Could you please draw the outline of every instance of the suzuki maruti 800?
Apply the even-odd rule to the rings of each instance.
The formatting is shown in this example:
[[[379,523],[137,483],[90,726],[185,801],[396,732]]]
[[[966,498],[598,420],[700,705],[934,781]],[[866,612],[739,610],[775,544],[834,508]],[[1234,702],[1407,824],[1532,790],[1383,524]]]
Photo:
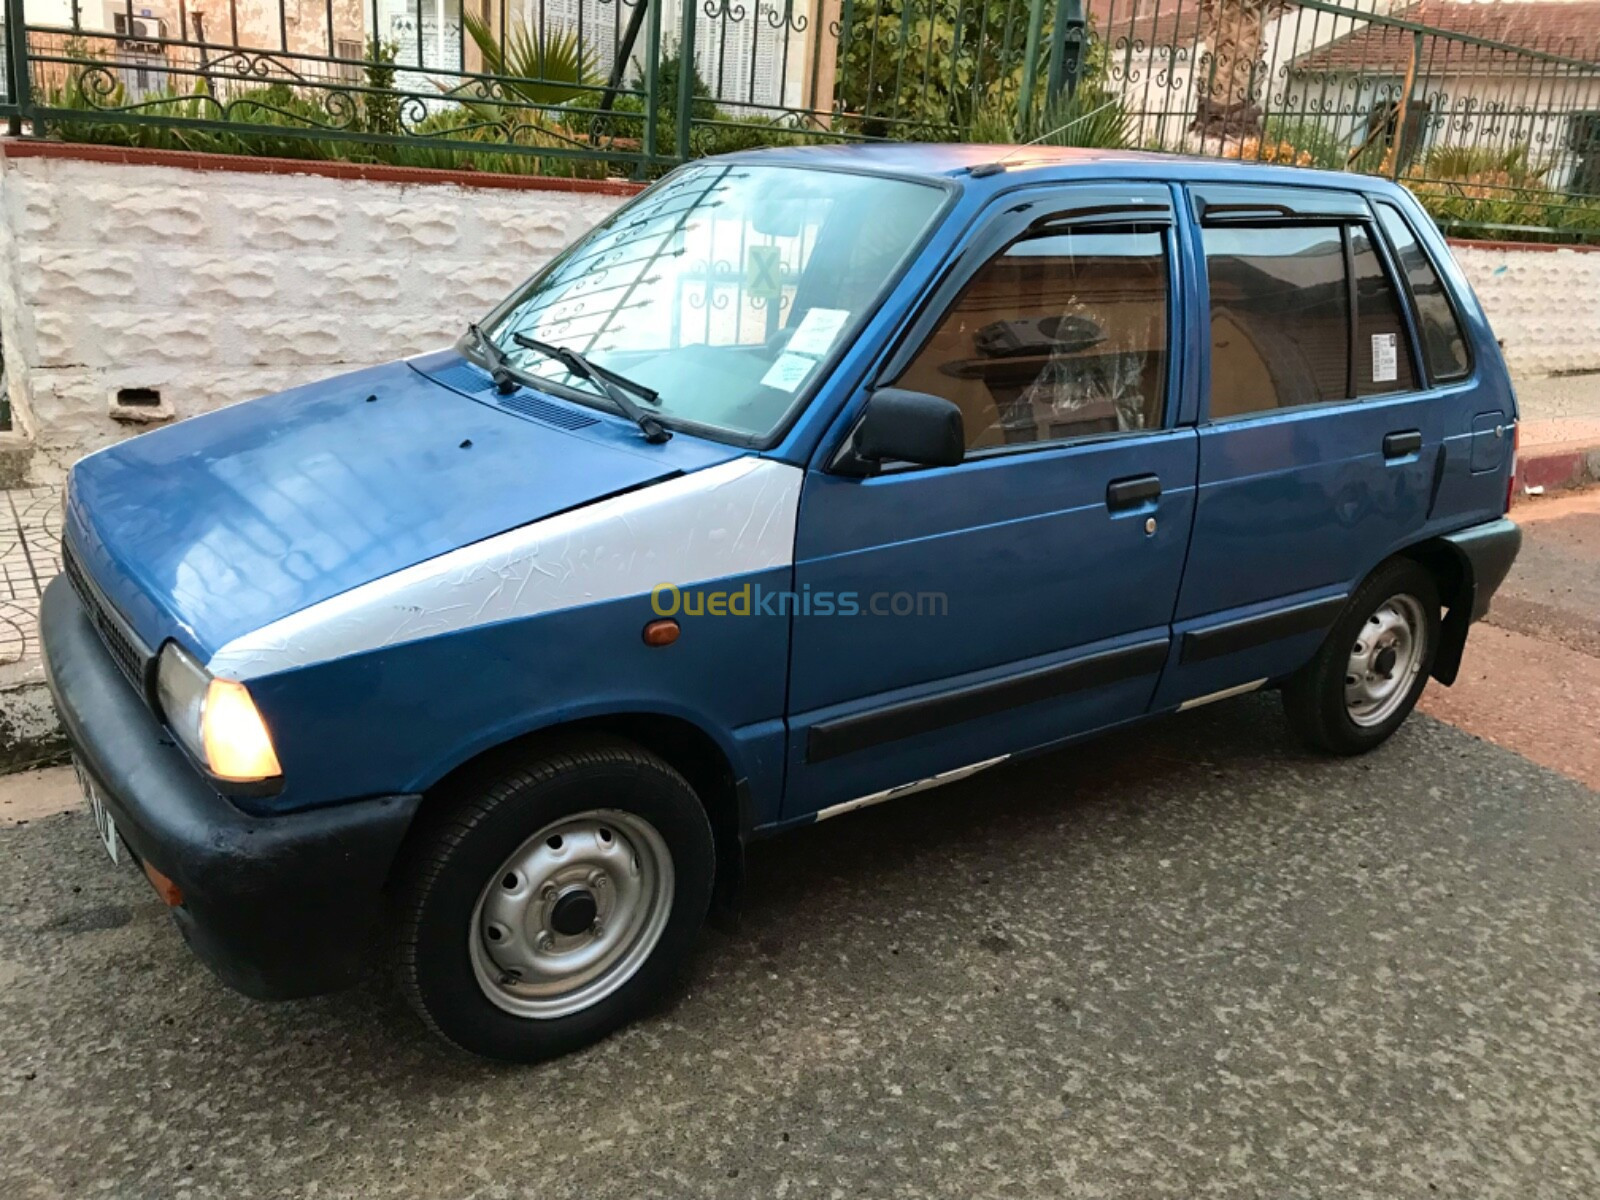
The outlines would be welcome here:
[[[477,1054],[528,1061],[590,1042],[644,1010],[684,964],[707,911],[736,902],[746,841],[959,778],[1101,731],[1259,688],[1279,688],[1291,725],[1310,745],[1338,755],[1371,750],[1403,723],[1430,677],[1446,685],[1520,542],[1508,512],[1517,415],[1505,366],[1481,309],[1438,232],[1407,191],[1379,178],[1121,153],[959,146],[780,149],[692,163],[643,192],[464,331],[457,346],[241,404],[109,447],[76,464],[67,492],[63,575],[48,588],[41,618],[50,682],[106,847],[142,865],[199,957],[253,997],[299,997],[352,982],[386,945],[401,988],[437,1033]]]

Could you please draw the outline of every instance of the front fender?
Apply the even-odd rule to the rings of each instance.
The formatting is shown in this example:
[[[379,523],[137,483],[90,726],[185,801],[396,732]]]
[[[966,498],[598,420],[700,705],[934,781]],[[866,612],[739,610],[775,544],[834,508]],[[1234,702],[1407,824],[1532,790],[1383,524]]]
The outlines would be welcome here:
[[[646,597],[634,597],[482,626],[358,654],[251,680],[249,686],[273,734],[284,774],[284,789],[265,803],[281,812],[378,794],[423,791],[464,763],[499,745],[550,727],[606,716],[654,714],[691,723],[718,745],[738,775],[748,779],[759,809],[776,812],[782,777],[782,733],[788,661],[788,619],[781,615],[683,616],[679,641],[663,648],[644,645],[641,629],[655,616]],[[733,580],[777,591],[787,586],[786,567]]]

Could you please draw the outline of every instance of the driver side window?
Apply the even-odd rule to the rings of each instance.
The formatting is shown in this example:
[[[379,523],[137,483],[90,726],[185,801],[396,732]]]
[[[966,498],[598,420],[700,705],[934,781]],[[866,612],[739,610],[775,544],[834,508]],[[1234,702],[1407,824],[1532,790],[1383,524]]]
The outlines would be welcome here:
[[[1017,241],[989,261],[970,280],[895,385],[944,397],[962,409],[968,451],[1160,427],[1164,422],[1168,336],[1168,274],[1164,234],[1160,231],[1094,229],[1051,233]]]

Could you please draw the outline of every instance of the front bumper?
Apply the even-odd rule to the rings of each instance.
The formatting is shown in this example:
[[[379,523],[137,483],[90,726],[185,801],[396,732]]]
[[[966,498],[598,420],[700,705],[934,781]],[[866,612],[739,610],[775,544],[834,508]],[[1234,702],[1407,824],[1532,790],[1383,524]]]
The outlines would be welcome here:
[[[354,982],[365,969],[383,920],[385,883],[420,798],[413,795],[388,796],[280,816],[260,817],[241,812],[200,775],[117,668],[67,579],[59,576],[44,592],[40,621],[47,678],[64,730],[82,768],[91,776],[127,847],[179,885],[184,901],[173,913],[190,946],[225,983],[254,998],[287,998],[329,991]]]

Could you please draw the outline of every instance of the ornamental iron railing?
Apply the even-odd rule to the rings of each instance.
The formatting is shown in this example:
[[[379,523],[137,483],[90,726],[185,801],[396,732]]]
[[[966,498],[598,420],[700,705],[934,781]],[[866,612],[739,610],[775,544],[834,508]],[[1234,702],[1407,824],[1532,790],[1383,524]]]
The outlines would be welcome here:
[[[82,141],[474,169],[649,178],[690,157],[764,145],[885,139],[1042,142],[1164,150],[1386,174],[1410,185],[1450,231],[1477,236],[1600,241],[1600,0],[1555,4],[1508,0],[1002,0],[141,0],[4,0],[4,114],[16,134]]]

